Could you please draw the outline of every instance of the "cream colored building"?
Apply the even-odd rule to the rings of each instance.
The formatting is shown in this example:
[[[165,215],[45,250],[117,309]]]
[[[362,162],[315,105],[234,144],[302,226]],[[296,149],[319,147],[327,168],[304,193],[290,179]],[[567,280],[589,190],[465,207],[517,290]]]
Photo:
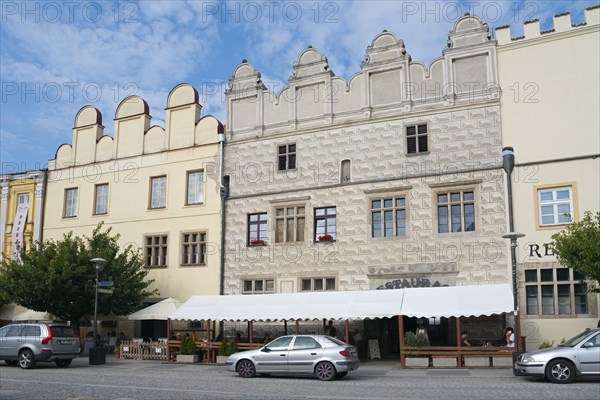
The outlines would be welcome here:
[[[441,56],[428,65],[412,61],[402,40],[386,30],[373,39],[360,70],[347,81],[331,72],[326,57],[310,46],[296,59],[288,85],[278,95],[267,90],[253,66],[245,61],[234,70],[227,93],[228,124],[224,172],[231,178],[231,192],[226,204],[226,249],[225,294],[245,294],[360,290],[510,282],[510,269],[502,235],[507,229],[503,173],[501,169],[501,117],[496,65],[496,41],[490,40],[488,26],[475,16],[465,16],[455,23],[446,48],[440,43]],[[365,339],[379,338],[384,353],[397,351],[397,321],[365,321]],[[491,332],[476,321],[471,321],[470,336],[476,340],[497,339],[506,321],[490,317]],[[453,343],[454,327],[434,319],[429,321],[430,338]],[[407,330],[416,329],[416,319],[405,322]]]
[[[496,28],[499,81],[503,91],[501,103],[503,145],[515,147],[516,167],[513,178],[515,230],[527,236],[519,240],[518,266],[523,335],[527,335],[527,348],[535,348],[543,341],[559,341],[574,335],[585,328],[597,327],[598,319],[598,297],[581,292],[578,276],[574,276],[572,271],[559,265],[546,244],[551,242],[551,235],[564,228],[569,223],[563,212],[569,212],[577,222],[586,211],[598,212],[600,207],[600,47],[600,6],[585,10],[585,24],[574,26],[568,13],[554,16],[554,29],[542,33],[537,19],[524,25],[524,37],[511,40],[510,27]]]
[[[202,116],[197,89],[183,83],[171,91],[166,101],[166,127],[152,126],[147,103],[139,97],[131,96],[122,101],[116,109],[114,121],[114,137],[103,135],[102,116],[98,110],[90,106],[83,107],[75,117],[72,143],[59,146],[54,159],[49,162],[46,210],[44,221],[44,239],[61,239],[64,234],[71,231],[76,235],[89,235],[100,221],[120,235],[121,246],[133,245],[143,253],[145,265],[150,271],[148,277],[155,280],[151,288],[159,291],[158,299],[173,297],[181,301],[198,294],[219,294],[220,253],[219,136],[224,127],[212,116]]]

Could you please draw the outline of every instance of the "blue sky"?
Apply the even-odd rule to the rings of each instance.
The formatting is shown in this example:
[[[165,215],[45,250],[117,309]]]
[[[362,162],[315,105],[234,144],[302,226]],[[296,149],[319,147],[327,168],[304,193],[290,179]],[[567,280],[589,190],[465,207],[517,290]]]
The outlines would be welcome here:
[[[74,116],[81,107],[89,103],[102,111],[106,134],[112,135],[114,112],[120,101],[133,93],[142,97],[151,105],[152,124],[164,125],[164,109],[167,95],[172,88],[182,82],[190,83],[200,91],[204,115],[211,114],[225,122],[224,92],[230,73],[245,58],[260,71],[264,82],[278,93],[287,81],[298,54],[310,44],[326,56],[334,73],[347,78],[359,71],[366,49],[375,35],[386,29],[402,39],[413,60],[428,63],[440,55],[455,20],[467,11],[479,16],[489,23],[492,33],[495,26],[510,25],[513,38],[522,35],[524,20],[539,18],[543,30],[552,29],[552,15],[571,11],[573,23],[584,22],[583,12],[585,8],[597,5],[599,1],[419,1],[269,1],[126,1],[120,2],[84,1],[11,1],[1,0],[0,31],[0,155],[1,173],[45,167],[61,143],[71,143]]]

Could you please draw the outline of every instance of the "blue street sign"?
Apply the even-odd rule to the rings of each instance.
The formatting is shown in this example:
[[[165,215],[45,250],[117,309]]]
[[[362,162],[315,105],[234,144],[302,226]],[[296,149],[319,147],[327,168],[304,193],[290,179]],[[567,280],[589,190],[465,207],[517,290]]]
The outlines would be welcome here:
[[[113,286],[113,282],[111,281],[100,281],[99,283],[98,281],[98,286],[103,287],[108,287]]]

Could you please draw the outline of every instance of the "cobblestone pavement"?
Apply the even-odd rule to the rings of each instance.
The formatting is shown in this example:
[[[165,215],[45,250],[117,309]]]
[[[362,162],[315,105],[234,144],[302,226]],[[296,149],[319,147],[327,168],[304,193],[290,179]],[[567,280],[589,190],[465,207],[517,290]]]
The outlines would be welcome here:
[[[596,380],[586,380],[567,385],[556,385],[545,381],[522,377],[513,377],[511,369],[400,369],[397,361],[372,361],[361,364],[360,370],[352,372],[344,379],[330,382],[323,382],[307,377],[292,378],[286,377],[259,377],[252,379],[244,379],[226,371],[223,366],[167,364],[154,361],[116,360],[109,356],[105,365],[89,366],[87,358],[78,358],[69,368],[59,368],[52,364],[39,364],[34,370],[22,370],[18,367],[0,366],[0,400],[42,399],[65,399],[76,400],[99,399],[123,400],[130,399],[246,399],[253,400],[320,399],[358,400],[425,399],[463,400],[470,399],[559,399],[570,400],[583,399],[600,400],[600,382]]]

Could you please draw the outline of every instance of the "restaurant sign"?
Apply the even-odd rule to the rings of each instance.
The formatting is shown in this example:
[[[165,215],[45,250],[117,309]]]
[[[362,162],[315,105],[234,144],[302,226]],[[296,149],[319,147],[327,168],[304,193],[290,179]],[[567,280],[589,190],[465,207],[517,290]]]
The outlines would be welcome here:
[[[376,287],[376,290],[396,289],[407,288],[413,288],[436,287],[441,287],[450,286],[445,282],[440,282],[440,280],[431,280],[427,278],[404,278],[402,279],[397,279],[385,282],[382,284]]]

